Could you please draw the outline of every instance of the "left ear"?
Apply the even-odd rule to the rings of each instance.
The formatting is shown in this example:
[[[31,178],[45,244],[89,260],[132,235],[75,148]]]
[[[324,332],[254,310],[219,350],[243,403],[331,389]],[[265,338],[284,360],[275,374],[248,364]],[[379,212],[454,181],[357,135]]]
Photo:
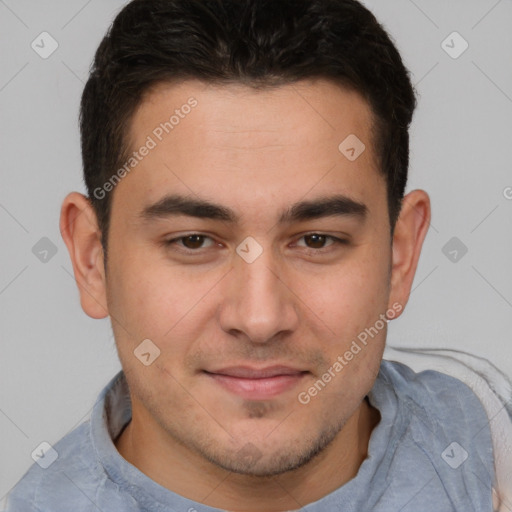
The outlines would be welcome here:
[[[404,310],[408,301],[422,246],[430,224],[431,215],[430,198],[424,190],[414,190],[407,194],[403,199],[401,211],[394,230],[392,249],[392,270],[388,308],[397,303],[402,306],[400,313]]]

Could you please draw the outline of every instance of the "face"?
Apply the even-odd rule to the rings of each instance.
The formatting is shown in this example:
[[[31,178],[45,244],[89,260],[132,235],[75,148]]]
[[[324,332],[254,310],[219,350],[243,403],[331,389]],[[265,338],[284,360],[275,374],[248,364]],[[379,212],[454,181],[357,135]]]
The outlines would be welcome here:
[[[107,269],[107,300],[119,356],[131,391],[134,411],[181,446],[230,471],[268,476],[301,466],[330,442],[350,418],[372,386],[381,362],[386,334],[385,314],[397,317],[403,305],[393,305],[390,284],[392,255],[385,180],[378,171],[370,133],[372,122],[370,108],[360,96],[321,79],[257,92],[241,85],[215,86],[193,81],[159,86],[148,94],[133,117],[130,136],[132,150],[138,152],[137,162],[114,188]],[[338,147],[351,134],[348,146]]]

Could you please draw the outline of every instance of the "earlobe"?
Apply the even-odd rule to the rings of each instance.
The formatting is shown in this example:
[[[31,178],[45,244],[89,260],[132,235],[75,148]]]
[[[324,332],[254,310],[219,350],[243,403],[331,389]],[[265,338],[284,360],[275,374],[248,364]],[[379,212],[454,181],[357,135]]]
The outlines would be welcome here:
[[[96,215],[89,200],[83,195],[73,191],[64,200],[61,208],[60,219],[60,229],[62,237],[68,249],[72,263],[75,279],[79,288],[81,307],[88,316],[97,319],[105,318],[108,314],[106,295],[106,287],[105,272],[103,260],[103,250],[101,244],[101,232],[98,226]]]
[[[395,303],[402,304],[402,311],[408,301],[423,243],[430,225],[431,213],[430,200],[428,194],[422,190],[415,190],[404,196],[401,212],[394,231],[392,253],[391,286],[389,302],[389,306]]]

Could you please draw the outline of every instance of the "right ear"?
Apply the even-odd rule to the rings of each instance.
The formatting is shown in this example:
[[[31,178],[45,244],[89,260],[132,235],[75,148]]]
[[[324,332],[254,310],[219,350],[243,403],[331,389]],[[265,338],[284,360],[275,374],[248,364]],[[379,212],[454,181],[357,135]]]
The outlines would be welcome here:
[[[85,313],[89,316],[96,319],[105,318],[108,314],[103,249],[101,243],[101,232],[98,225],[97,218],[91,203],[84,195],[77,192],[71,192],[64,200],[61,208],[60,219],[60,231],[71,258],[76,282],[79,289],[81,306]]]

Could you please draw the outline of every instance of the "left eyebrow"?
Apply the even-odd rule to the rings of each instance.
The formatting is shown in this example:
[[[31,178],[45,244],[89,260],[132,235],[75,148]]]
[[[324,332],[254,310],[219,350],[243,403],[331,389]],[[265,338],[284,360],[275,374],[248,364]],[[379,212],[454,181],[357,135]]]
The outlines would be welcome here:
[[[139,217],[148,222],[156,219],[182,215],[199,218],[204,218],[232,223],[239,222],[240,216],[230,208],[202,199],[197,199],[180,195],[167,195],[155,203],[146,207],[139,213]],[[321,197],[308,201],[304,201],[293,204],[280,215],[278,224],[288,224],[331,216],[352,217],[364,221],[368,214],[368,207],[364,204],[344,195],[334,195],[336,196]]]
[[[357,218],[363,222],[368,214],[368,207],[363,203],[354,200],[344,195],[336,195],[313,200],[300,202],[293,205],[285,212],[280,216],[279,221],[280,224],[304,221],[331,216],[345,216]]]

